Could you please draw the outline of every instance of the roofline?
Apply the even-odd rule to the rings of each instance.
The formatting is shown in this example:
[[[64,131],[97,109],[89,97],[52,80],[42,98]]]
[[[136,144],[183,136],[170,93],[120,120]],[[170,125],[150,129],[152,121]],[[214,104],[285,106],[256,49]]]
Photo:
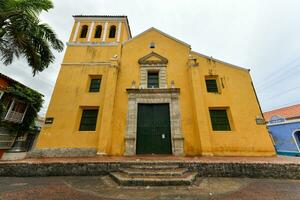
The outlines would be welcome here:
[[[44,95],[37,91],[21,83],[20,82],[13,79],[1,73],[0,72],[0,77],[2,77],[10,81],[18,84],[29,89],[38,93],[44,97]]]
[[[148,29],[137,35],[130,39],[123,42],[122,44],[124,45],[133,40],[152,30],[154,30],[160,33],[166,37],[176,41],[179,43],[180,43],[190,48],[192,47],[188,44],[168,34],[156,28],[152,27]]]
[[[290,119],[292,120],[286,119],[285,121],[276,123],[269,123],[269,122],[268,120],[267,126],[273,126],[287,124],[300,122],[300,119]]]
[[[226,62],[222,61],[206,55],[199,53],[195,51],[191,51],[191,53],[193,53],[199,56],[201,56],[214,61],[224,64],[229,65],[234,68],[242,70],[249,72],[251,70],[243,67],[242,67]]]
[[[283,109],[289,108],[295,106],[300,106],[300,104],[298,103],[296,104],[290,105],[283,107],[278,108],[271,110],[263,112],[265,113],[277,111]]]
[[[128,17],[124,15],[73,15],[72,17],[76,20],[80,21],[81,20],[90,20],[92,19],[97,20],[101,19],[112,20],[116,20],[116,21],[121,19],[125,19],[125,24],[127,25],[128,29],[128,34],[131,39],[132,37],[131,31],[128,19]]]

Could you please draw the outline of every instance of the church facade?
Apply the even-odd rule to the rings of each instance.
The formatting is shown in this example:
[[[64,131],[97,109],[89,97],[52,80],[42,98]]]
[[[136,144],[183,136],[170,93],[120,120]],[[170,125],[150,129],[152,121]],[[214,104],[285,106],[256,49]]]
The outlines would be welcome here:
[[[74,16],[75,21],[46,116],[46,122],[40,134],[34,151],[45,156],[125,155],[123,156],[158,154],[164,155],[193,156],[197,155],[208,156],[270,156],[275,155],[274,148],[263,118],[248,69],[236,66],[201,54],[191,50],[191,46],[155,28],[151,28],[132,38],[128,21],[126,16],[80,16]]]

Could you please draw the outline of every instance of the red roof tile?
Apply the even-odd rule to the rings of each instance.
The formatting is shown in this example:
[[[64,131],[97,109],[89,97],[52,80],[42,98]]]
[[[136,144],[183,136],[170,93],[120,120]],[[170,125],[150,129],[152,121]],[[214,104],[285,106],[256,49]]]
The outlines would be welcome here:
[[[264,113],[264,117],[266,121],[269,121],[272,117],[273,116],[278,116],[289,119],[290,118],[300,118],[300,104],[295,105],[291,106],[290,106],[278,109],[277,109],[270,111]]]

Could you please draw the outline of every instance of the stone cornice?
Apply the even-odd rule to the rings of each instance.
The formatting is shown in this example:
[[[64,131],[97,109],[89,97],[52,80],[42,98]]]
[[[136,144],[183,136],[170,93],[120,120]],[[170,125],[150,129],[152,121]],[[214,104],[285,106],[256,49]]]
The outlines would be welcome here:
[[[164,88],[166,89],[159,88],[143,89],[131,88],[127,88],[127,93],[136,94],[136,93],[149,94],[158,93],[156,94],[169,93],[180,93],[180,88]]]
[[[168,59],[167,59],[164,57],[154,52],[150,52],[152,53],[146,55],[146,56],[143,57],[138,60],[138,63],[142,65],[156,64],[165,65],[168,63]],[[155,57],[159,59],[160,60],[147,60],[151,57]]]

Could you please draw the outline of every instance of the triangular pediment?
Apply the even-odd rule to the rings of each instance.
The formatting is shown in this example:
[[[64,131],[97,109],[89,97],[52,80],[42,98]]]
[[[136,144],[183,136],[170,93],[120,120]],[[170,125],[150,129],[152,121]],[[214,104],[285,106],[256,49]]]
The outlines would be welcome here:
[[[151,53],[139,59],[138,62],[140,64],[159,64],[166,65],[168,62],[168,60],[164,57],[154,52],[151,52]]]

